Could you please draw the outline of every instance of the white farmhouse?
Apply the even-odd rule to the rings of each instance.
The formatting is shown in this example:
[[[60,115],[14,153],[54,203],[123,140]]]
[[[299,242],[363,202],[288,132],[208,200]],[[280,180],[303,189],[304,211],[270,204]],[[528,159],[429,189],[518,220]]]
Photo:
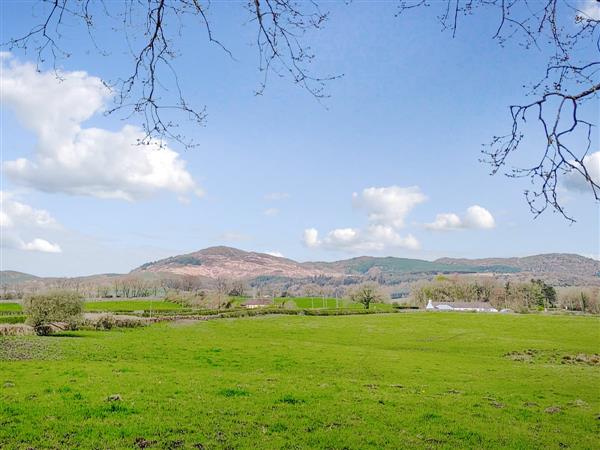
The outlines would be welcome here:
[[[433,302],[429,300],[426,306],[426,310],[433,311],[466,311],[489,312],[497,312],[499,311],[488,303],[482,302]]]
[[[262,308],[265,307],[272,305],[272,301],[268,299],[252,299],[247,301],[240,306],[242,306],[248,309]]]

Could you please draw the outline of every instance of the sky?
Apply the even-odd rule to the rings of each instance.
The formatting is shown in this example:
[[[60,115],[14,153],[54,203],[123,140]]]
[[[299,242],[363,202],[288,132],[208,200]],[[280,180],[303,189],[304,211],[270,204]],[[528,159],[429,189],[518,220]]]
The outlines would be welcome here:
[[[490,166],[480,162],[482,145],[510,128],[508,105],[524,101],[525,84],[543,77],[547,53],[534,48],[526,50],[511,41],[502,46],[492,39],[498,18],[484,13],[466,19],[453,39],[427,10],[396,17],[396,2],[323,3],[331,14],[323,29],[306,37],[317,57],[312,65],[314,73],[344,75],[326,84],[328,97],[319,101],[285,77],[270,77],[263,95],[256,95],[264,75],[259,71],[255,28],[241,2],[212,2],[208,14],[213,34],[231,51],[233,58],[207,39],[201,27],[187,23],[177,44],[180,55],[174,63],[188,103],[208,113],[202,127],[179,116],[177,129],[198,144],[188,150],[176,142],[139,146],[141,118],[117,113],[105,115],[115,95],[103,82],[124,76],[132,66],[120,36],[99,19],[97,41],[112,51],[104,56],[91,46],[85,30],[71,25],[63,33],[73,55],[57,60],[58,79],[50,61],[37,62],[35,53],[4,49],[1,58],[1,270],[16,270],[43,276],[75,276],[99,273],[123,273],[150,261],[221,244],[300,260],[334,260],[364,255],[433,259],[440,257],[507,257],[566,251],[596,258],[600,256],[600,208],[577,175],[567,175],[559,188],[560,198],[575,224],[550,210],[534,219],[522,193],[531,187],[529,180],[490,174]],[[36,2],[4,1],[1,7],[2,42],[30,30],[42,11]],[[585,167],[600,180],[600,149],[597,129]],[[537,147],[527,142],[512,163],[530,163]],[[591,2],[581,2],[582,9],[600,17],[600,7]],[[583,111],[597,117],[597,99]]]

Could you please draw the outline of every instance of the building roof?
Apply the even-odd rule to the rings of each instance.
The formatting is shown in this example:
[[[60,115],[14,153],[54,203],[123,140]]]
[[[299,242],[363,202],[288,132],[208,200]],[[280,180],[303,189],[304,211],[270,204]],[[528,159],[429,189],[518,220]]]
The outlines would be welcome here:
[[[453,308],[463,308],[484,309],[495,309],[490,303],[477,301],[469,302],[463,302],[447,301],[445,302],[431,302],[432,306],[435,307],[439,306],[446,305]]]
[[[267,299],[252,299],[243,303],[242,306],[247,306],[258,305],[262,306],[263,305],[268,305],[272,304],[272,301]]]

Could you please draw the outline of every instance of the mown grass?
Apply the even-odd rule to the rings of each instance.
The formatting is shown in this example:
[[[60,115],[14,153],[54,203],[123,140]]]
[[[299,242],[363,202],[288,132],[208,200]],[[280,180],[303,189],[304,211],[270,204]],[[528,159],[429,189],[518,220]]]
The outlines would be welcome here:
[[[85,311],[93,312],[100,311],[126,312],[137,311],[147,311],[151,310],[160,311],[172,311],[182,309],[182,306],[178,304],[161,300],[118,300],[114,301],[86,301],[84,307]]]
[[[85,310],[91,312],[104,311],[123,312],[156,310],[154,311],[175,311],[183,308],[181,305],[159,299],[155,300],[129,299],[123,299],[121,300],[91,301],[85,301]],[[304,309],[332,309],[336,308],[353,309],[361,309],[365,307],[361,304],[352,302],[346,299],[298,297],[285,298],[287,299],[276,298],[274,304],[279,305],[285,302],[296,305],[297,308]],[[17,303],[0,303],[0,314],[3,312],[15,312],[22,311],[22,306]],[[388,310],[392,308],[391,304],[372,304],[370,308],[380,310]],[[233,305],[239,306],[250,299],[243,297],[232,297]]]
[[[27,320],[25,315],[19,315],[15,314],[13,315],[0,315],[0,324],[8,324],[23,323]]]
[[[94,312],[102,311],[125,312],[148,310],[165,311],[177,310],[183,308],[180,305],[159,299],[161,300],[125,300],[103,301],[86,301],[84,305],[85,311]],[[15,303],[0,303],[0,315],[4,312],[18,312],[23,310],[22,305]]]
[[[8,303],[0,302],[0,313],[3,312],[10,312],[21,311],[22,309],[21,305],[17,303]]]
[[[353,309],[363,309],[364,307],[362,304],[353,302],[347,299],[324,298],[320,297],[292,297],[288,298],[276,298],[274,303],[279,305],[285,302],[293,302],[298,308],[305,309],[332,309],[336,308]],[[370,306],[371,309],[381,309],[388,310],[392,308],[391,304],[372,303]]]
[[[284,316],[157,324],[146,328],[105,332],[73,332],[57,337],[31,337],[0,340],[0,346],[23,342],[52,342],[48,361],[36,354],[32,361],[0,360],[0,448],[188,448],[598,448],[600,367],[583,364],[561,364],[563,355],[600,353],[599,319],[591,317],[441,313],[410,313],[402,314],[333,317]],[[518,361],[506,354],[536,349],[535,360]],[[110,395],[118,395],[120,400],[108,401]]]

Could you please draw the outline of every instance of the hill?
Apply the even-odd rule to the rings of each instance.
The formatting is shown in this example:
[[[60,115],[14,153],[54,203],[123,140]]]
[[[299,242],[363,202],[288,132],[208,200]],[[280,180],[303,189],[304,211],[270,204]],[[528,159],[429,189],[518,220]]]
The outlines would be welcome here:
[[[376,279],[385,283],[410,282],[437,274],[494,274],[499,277],[526,281],[532,278],[542,278],[555,285],[563,286],[576,285],[600,285],[600,261],[578,255],[557,253],[522,257],[469,259],[441,258],[434,261],[393,257],[377,257],[363,256],[331,262],[298,262],[287,258],[222,246],[217,246],[144,264],[127,274],[102,274],[72,278],[44,278],[16,271],[0,271],[0,283],[5,285],[24,284],[36,284],[62,285],[67,282],[74,284],[107,285],[133,278],[150,282],[172,277],[191,276],[208,281],[220,278],[252,280],[268,283],[276,282],[283,283],[292,279],[310,283],[313,277],[347,277]]]
[[[417,273],[484,273],[488,272],[505,273],[510,273],[519,272],[519,267],[502,264],[477,265],[473,264],[450,264],[434,261],[434,262],[423,260],[392,257],[371,257],[363,256],[350,259],[333,262],[305,263],[318,267],[343,273],[343,274],[354,275],[366,274],[375,270],[388,274]]]
[[[214,279],[221,277],[238,279],[247,278],[253,278],[261,276],[277,276],[293,278],[302,278],[326,274],[331,275],[337,275],[334,272],[299,263],[289,259],[256,252],[248,252],[230,247],[218,246],[145,264],[134,270],[131,274],[138,274],[146,272],[163,273],[171,273],[181,275],[189,275]]]
[[[6,270],[4,271],[0,271],[0,284],[4,285],[6,284],[8,285],[17,283],[21,283],[35,280],[40,278],[30,274],[16,271]]]
[[[486,266],[508,266],[516,268],[523,272],[540,273],[568,273],[592,277],[600,275],[600,261],[574,254],[554,253],[549,254],[543,254],[524,257],[499,258],[467,259],[441,258],[433,262],[451,266],[463,267],[473,266],[477,267]]]
[[[414,259],[387,257],[360,257],[333,262],[310,262],[300,263],[290,259],[254,252],[249,252],[229,247],[219,246],[147,263],[134,270],[131,274],[170,273],[180,275],[189,275],[211,279],[222,277],[235,279],[265,277],[303,278],[319,276],[341,277],[351,275],[369,275],[380,273],[391,275],[406,274],[464,273],[512,273],[519,272],[519,268],[502,264],[477,265],[469,264],[451,264]]]

